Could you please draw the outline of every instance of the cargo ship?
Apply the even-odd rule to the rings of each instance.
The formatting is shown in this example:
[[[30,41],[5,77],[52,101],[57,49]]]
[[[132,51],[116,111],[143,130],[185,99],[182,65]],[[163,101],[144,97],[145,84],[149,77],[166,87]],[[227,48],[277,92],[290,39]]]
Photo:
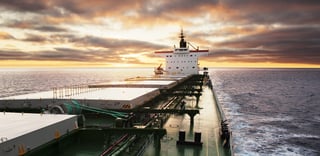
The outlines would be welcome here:
[[[216,155],[233,155],[232,136],[226,118],[213,90],[207,68],[200,69],[198,60],[200,56],[208,55],[209,51],[196,48],[186,41],[181,29],[179,47],[169,51],[156,51],[155,55],[165,57],[165,69],[161,64],[153,70],[155,75],[147,77],[135,77],[116,82],[105,82],[56,88],[49,91],[0,98],[0,138],[0,156],[6,156],[29,155],[34,156],[47,155],[51,156],[90,155],[98,155],[102,156],[111,155],[162,155],[166,156],[179,155],[211,156]],[[189,45],[195,49],[189,49]]]

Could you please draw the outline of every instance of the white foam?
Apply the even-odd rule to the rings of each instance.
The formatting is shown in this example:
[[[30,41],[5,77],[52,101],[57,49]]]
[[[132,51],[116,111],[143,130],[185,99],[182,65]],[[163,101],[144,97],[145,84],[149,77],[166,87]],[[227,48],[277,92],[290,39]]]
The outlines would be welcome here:
[[[320,122],[320,116],[314,116],[314,120],[315,120]]]
[[[274,155],[280,155],[297,156],[312,155],[312,153],[315,153],[311,151],[313,150],[306,149],[301,147],[291,146],[284,145],[279,147],[274,150]],[[305,152],[300,152],[303,150]],[[303,154],[300,153],[305,153]],[[310,154],[307,154],[308,153]]]
[[[315,138],[320,139],[320,137],[315,135],[303,134],[293,134],[289,136],[291,136],[297,138],[301,137],[302,138]]]

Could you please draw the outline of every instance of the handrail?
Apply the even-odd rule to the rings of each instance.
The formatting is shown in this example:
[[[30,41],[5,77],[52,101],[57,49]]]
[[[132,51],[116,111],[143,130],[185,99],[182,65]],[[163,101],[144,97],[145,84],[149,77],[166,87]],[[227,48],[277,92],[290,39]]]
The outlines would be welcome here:
[[[91,88],[87,86],[89,85],[83,84],[81,85],[73,85],[61,87],[54,87],[53,90],[53,99],[59,99],[72,96],[77,95],[84,93],[91,92],[101,89],[102,88]]]
[[[88,106],[79,104],[76,100],[71,100],[72,103],[70,104],[65,102],[64,104],[67,108],[68,109],[68,113],[71,113],[72,112],[72,108],[76,108],[77,111],[85,110],[89,111],[103,114],[110,115],[116,118],[127,118],[128,116],[128,114],[123,112],[120,112],[109,110],[93,107]]]

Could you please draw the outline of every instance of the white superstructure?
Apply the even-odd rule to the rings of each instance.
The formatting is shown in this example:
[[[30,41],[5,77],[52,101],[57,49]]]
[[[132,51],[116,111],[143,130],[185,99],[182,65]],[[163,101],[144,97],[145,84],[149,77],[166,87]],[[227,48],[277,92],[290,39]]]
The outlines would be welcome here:
[[[164,57],[166,61],[165,72],[170,75],[181,74],[198,74],[199,70],[198,64],[199,66],[198,58],[199,56],[208,55],[209,51],[210,50],[200,50],[197,48],[194,50],[190,50],[187,45],[187,43],[184,39],[183,31],[181,31],[180,38],[180,47],[178,48],[174,48],[174,50],[172,51],[157,51],[154,53],[158,56]]]

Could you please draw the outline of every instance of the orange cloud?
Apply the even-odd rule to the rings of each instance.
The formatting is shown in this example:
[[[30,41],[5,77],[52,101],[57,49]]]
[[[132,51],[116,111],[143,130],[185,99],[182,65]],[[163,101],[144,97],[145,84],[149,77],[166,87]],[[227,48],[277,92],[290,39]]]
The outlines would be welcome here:
[[[276,65],[285,64],[316,65],[320,64],[319,48],[320,1],[308,1],[304,2],[283,0],[284,1],[264,1],[246,0],[242,1],[234,0],[223,1],[213,0],[206,0],[196,1],[192,0],[158,1],[130,0],[121,1],[103,0],[93,0],[89,2],[85,0],[58,0],[54,1],[44,0],[14,0],[6,1],[0,1],[0,9],[5,13],[0,27],[4,28],[0,34],[0,39],[6,41],[1,43],[0,56],[1,61],[15,60],[22,61],[32,60],[37,61],[54,61],[87,63],[91,64],[95,62],[106,62],[116,64],[121,60],[128,64],[137,65],[153,65],[148,59],[160,61],[151,55],[153,51],[172,47],[177,42],[169,43],[177,40],[179,26],[183,26],[188,40],[194,45],[210,49],[211,53],[208,58],[204,58],[206,65],[211,62],[246,63],[272,63]],[[177,27],[177,33],[163,37],[165,28],[173,25]],[[141,54],[142,59],[136,59],[124,54]],[[139,33],[125,34],[139,28]],[[157,34],[162,37],[154,41],[152,38],[157,38]],[[169,45],[161,45],[164,43]]]
[[[14,39],[14,37],[8,33],[6,32],[1,32],[0,30],[0,39]]]

